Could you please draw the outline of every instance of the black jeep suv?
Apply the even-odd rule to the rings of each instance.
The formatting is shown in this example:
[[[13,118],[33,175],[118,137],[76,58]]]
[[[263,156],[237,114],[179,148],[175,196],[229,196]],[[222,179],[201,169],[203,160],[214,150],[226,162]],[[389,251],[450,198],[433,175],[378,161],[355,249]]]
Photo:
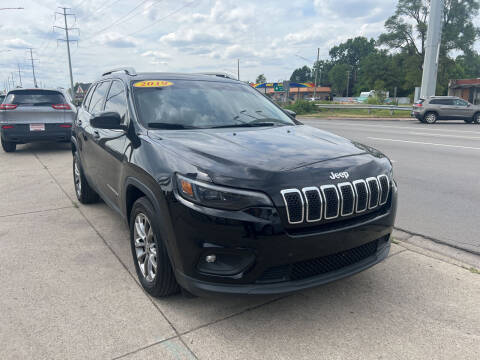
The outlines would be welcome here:
[[[155,296],[165,296],[182,289],[194,294],[223,293],[267,294],[288,292],[315,286],[357,273],[385,259],[390,249],[390,237],[395,220],[397,192],[390,161],[378,151],[324,131],[304,125],[247,84],[225,77],[207,74],[136,73],[131,67],[107,71],[88,91],[72,128],[73,170],[76,193],[80,203],[92,203],[100,197],[121,215],[129,225],[132,254],[138,276],[146,291]]]

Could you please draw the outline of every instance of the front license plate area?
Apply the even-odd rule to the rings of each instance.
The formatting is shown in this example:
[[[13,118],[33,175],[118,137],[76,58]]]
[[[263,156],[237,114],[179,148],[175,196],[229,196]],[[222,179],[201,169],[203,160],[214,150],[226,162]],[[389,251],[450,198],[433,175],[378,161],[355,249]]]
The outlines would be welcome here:
[[[30,124],[30,131],[45,131],[45,124]]]

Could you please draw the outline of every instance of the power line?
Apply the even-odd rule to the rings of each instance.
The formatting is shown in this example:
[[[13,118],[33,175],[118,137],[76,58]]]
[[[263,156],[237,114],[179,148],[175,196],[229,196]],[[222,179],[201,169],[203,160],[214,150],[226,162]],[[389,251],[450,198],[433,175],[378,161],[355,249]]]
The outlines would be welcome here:
[[[70,42],[77,42],[78,45],[78,40],[70,40],[69,37],[69,30],[78,30],[78,28],[69,28],[68,25],[67,16],[75,16],[75,14],[69,13],[66,11],[71,9],[70,8],[62,7],[58,7],[64,11],[62,13],[58,12],[54,14],[59,14],[63,16],[64,17],[64,21],[65,27],[54,26],[54,27],[59,28],[65,30],[66,39],[57,39],[57,41],[62,41],[66,42],[67,46],[67,53],[68,57],[69,71],[71,87],[71,95],[73,99],[74,87],[72,69],[71,61],[70,46]]]

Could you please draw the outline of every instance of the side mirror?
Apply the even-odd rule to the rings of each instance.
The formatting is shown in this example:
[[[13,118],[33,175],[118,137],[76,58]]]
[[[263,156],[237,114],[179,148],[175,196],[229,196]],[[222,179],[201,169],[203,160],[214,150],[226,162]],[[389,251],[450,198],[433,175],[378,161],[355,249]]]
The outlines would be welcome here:
[[[93,116],[90,120],[90,124],[93,128],[108,129],[120,129],[125,130],[125,126],[122,123],[122,119],[119,114],[120,113],[114,112],[102,112]]]
[[[291,117],[295,119],[296,118],[296,114],[295,112],[288,109],[283,109],[284,112]]]

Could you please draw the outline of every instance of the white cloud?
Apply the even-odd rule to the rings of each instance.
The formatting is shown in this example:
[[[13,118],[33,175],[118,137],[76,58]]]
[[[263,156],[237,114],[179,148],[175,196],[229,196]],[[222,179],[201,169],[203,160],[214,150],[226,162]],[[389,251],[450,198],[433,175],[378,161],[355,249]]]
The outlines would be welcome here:
[[[110,32],[99,36],[97,42],[101,44],[112,47],[119,48],[125,48],[134,47],[137,45],[137,41],[132,37],[113,32]]]
[[[22,39],[18,38],[14,38],[12,39],[4,40],[3,43],[4,46],[11,49],[21,49],[31,47],[32,45],[28,42]]]

